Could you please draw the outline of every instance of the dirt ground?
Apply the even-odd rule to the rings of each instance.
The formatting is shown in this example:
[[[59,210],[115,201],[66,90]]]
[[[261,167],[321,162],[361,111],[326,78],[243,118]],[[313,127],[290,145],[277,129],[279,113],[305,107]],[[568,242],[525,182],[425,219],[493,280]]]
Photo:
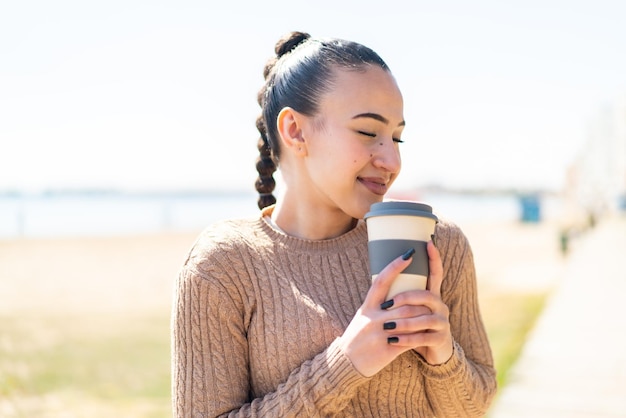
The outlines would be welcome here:
[[[115,237],[42,239],[22,239],[0,242],[0,292],[1,296],[0,313],[33,312],[49,313],[92,312],[139,312],[169,309],[171,298],[173,282],[188,250],[194,242],[196,233],[184,233]]]

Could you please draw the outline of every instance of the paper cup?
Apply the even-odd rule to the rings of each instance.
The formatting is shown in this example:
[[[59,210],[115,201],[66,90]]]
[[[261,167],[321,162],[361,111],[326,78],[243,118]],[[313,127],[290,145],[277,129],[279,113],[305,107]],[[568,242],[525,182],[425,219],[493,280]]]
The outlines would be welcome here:
[[[411,264],[395,279],[387,296],[387,301],[399,293],[410,290],[421,290],[426,289],[429,270],[429,261],[426,248],[427,243],[433,235],[438,218],[432,211],[432,207],[427,204],[407,201],[386,201],[373,204],[364,218],[367,224],[369,257],[372,280],[393,260],[412,248],[416,251],[412,258]]]

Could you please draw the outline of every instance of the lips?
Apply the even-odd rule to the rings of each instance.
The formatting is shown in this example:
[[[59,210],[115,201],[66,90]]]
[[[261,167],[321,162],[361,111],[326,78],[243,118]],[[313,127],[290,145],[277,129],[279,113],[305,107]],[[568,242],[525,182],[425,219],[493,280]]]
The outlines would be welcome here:
[[[384,179],[376,177],[357,177],[358,181],[365,186],[368,190],[374,194],[382,196],[386,194],[388,189],[387,185],[388,181]]]

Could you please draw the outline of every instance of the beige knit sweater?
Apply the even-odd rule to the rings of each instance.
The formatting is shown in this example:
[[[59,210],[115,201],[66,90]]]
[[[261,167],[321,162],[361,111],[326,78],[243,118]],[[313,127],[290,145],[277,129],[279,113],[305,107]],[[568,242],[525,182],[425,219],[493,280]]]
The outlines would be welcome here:
[[[375,376],[367,378],[359,374],[340,348],[337,341],[363,301],[370,285],[366,225],[362,222],[353,230],[337,238],[323,241],[309,241],[288,236],[274,229],[262,218],[273,210],[269,208],[257,219],[224,221],[207,229],[193,246],[177,280],[172,321],[172,375],[174,417],[248,416],[253,417],[483,417],[496,390],[492,356],[477,304],[475,272],[470,248],[463,233],[451,223],[440,222],[436,229],[437,245],[442,255],[444,270],[442,297],[449,308],[454,347],[453,357],[444,365],[430,366],[412,350],[403,354]]]

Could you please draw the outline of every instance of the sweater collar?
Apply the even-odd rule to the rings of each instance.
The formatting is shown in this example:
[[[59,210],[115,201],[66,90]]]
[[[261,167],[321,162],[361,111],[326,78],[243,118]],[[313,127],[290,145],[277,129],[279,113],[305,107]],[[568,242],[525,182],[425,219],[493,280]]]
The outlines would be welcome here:
[[[363,220],[359,220],[356,227],[346,233],[334,238],[323,240],[312,240],[291,236],[282,231],[265,217],[270,217],[276,205],[272,205],[262,209],[260,216],[260,225],[263,230],[274,242],[290,246],[292,248],[299,248],[306,251],[319,250],[328,250],[332,251],[343,245],[352,246],[360,245],[367,240],[367,234],[365,222]]]

